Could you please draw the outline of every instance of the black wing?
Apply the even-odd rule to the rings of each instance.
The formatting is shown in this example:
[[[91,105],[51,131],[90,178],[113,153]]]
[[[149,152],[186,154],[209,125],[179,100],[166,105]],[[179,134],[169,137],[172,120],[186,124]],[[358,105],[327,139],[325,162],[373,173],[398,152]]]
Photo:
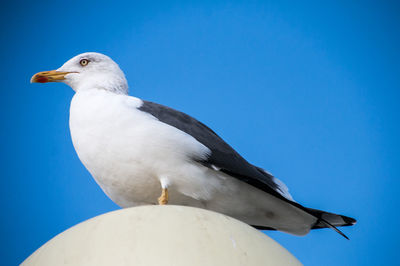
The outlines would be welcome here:
[[[165,106],[154,103],[153,102],[143,101],[143,105],[137,109],[149,113],[162,122],[177,128],[193,137],[211,150],[210,156],[205,160],[199,162],[206,166],[211,168],[214,166],[220,169],[220,171],[224,172],[264,191],[275,194],[277,193],[281,196],[278,185],[273,181],[273,176],[256,167],[249,163],[242,157],[230,146],[213,131],[205,125],[192,117],[186,114]]]
[[[286,197],[279,187],[274,181],[274,177],[270,174],[262,169],[255,166],[249,163],[242,157],[213,131],[202,123],[186,114],[165,106],[143,100],[143,105],[138,109],[152,115],[162,122],[177,128],[193,137],[212,151],[207,159],[199,162],[208,167],[213,168],[213,166],[220,168],[220,171],[224,172],[263,191],[273,195],[306,212],[317,218],[317,222],[312,227],[312,229],[330,227],[343,236],[348,239],[336,226],[346,226],[355,224],[356,220],[352,218],[318,210],[307,208],[297,203]],[[264,229],[272,229],[259,226],[254,227]]]

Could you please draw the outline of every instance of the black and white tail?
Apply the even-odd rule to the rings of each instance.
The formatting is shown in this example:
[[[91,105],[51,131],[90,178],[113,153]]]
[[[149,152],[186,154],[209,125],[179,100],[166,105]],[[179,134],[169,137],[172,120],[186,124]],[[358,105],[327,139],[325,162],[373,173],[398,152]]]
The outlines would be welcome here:
[[[313,225],[311,229],[330,228],[340,234],[347,239],[349,239],[344,233],[340,231],[337,227],[342,226],[350,226],[355,224],[356,220],[350,217],[345,216],[332,213],[319,210],[310,208],[305,208],[306,211],[317,218],[318,218],[317,222]]]
[[[354,225],[356,222],[356,220],[350,217],[319,210],[305,207],[294,201],[293,197],[291,196],[287,187],[283,182],[276,178],[270,173],[262,168],[256,167],[265,177],[272,181],[275,185],[274,192],[279,194],[277,196],[288,203],[296,207],[317,218],[317,221],[312,225],[310,229],[330,228],[332,229],[344,237],[344,238],[349,239],[344,233],[340,231],[337,227]],[[260,226],[254,226],[257,228],[263,230],[276,230],[271,228]]]

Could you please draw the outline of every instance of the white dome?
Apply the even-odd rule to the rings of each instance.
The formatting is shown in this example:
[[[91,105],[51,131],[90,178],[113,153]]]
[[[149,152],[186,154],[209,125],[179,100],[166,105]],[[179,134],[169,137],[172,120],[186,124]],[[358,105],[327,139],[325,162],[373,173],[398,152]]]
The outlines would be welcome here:
[[[59,265],[94,265],[98,266],[105,265],[166,266],[204,266],[211,265],[222,266],[227,265],[232,266],[289,265],[302,265],[299,261],[285,249],[269,237],[248,225],[230,217],[217,213],[197,208],[166,205],[168,206],[148,206],[129,208],[107,213],[78,224],[53,238],[35,252],[21,264],[25,266],[32,265],[50,266]]]

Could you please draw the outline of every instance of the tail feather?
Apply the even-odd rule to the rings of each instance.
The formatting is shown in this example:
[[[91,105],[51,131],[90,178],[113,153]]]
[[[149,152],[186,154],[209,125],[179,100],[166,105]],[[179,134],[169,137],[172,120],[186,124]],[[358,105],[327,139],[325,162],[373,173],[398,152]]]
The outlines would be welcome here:
[[[317,222],[310,228],[313,229],[330,228],[335,231],[341,235],[345,238],[349,240],[349,238],[340,230],[336,227],[346,226],[350,226],[356,224],[356,220],[350,217],[345,216],[336,214],[315,209],[303,207],[303,210],[307,212],[317,218]],[[275,229],[270,227],[254,225],[252,226],[260,230],[277,230]]]
[[[335,226],[331,224],[327,221],[323,219],[320,219],[320,223],[321,222],[327,226],[328,227],[332,229],[341,235],[348,240],[350,239],[341,231],[336,227]]]
[[[311,229],[327,228],[331,228],[332,229],[347,239],[349,239],[344,233],[340,231],[337,227],[342,226],[350,226],[355,224],[356,220],[350,217],[345,216],[332,213],[319,210],[310,208],[306,208],[306,209],[309,213],[317,218],[318,218],[317,222],[313,225]]]

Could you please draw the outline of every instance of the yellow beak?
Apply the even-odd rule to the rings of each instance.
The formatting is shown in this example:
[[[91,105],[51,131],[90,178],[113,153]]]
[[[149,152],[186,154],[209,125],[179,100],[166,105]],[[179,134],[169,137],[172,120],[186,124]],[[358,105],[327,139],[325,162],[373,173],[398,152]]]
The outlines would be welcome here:
[[[74,72],[61,72],[54,70],[50,71],[46,71],[37,73],[31,77],[31,83],[40,83],[53,82],[57,82],[65,80],[65,75],[72,73],[76,73]]]

